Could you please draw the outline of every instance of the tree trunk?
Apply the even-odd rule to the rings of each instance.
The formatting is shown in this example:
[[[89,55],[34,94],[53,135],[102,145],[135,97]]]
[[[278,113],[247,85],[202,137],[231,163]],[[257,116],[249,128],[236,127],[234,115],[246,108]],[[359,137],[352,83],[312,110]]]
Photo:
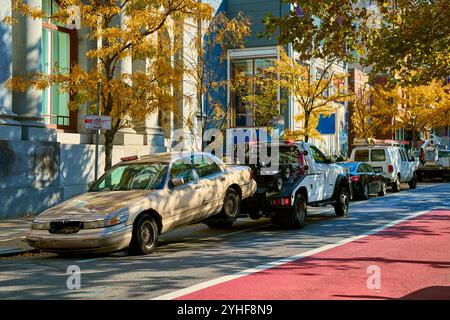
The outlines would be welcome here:
[[[111,131],[106,131],[105,134],[105,172],[111,168],[112,166],[112,155],[113,149],[114,133]]]
[[[309,122],[309,117],[308,113],[305,113],[305,121],[304,123],[305,127],[304,131],[305,129],[305,142],[308,143],[309,139],[309,128],[308,130]]]

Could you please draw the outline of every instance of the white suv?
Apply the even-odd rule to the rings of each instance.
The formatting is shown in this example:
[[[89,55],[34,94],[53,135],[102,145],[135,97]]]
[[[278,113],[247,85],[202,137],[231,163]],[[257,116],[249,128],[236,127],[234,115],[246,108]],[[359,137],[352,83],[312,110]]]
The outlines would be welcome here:
[[[392,186],[393,191],[396,192],[400,191],[401,183],[408,183],[411,189],[415,189],[417,184],[416,170],[418,166],[418,161],[412,157],[410,158],[404,148],[394,145],[385,145],[367,144],[369,145],[357,146],[352,150],[351,161],[361,162],[365,162],[370,164],[376,172],[382,173],[385,178],[387,183]]]

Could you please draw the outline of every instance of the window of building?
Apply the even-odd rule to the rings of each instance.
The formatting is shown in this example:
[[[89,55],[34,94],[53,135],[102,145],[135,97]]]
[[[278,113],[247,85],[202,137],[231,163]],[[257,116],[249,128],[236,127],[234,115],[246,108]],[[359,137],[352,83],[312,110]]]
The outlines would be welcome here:
[[[70,30],[58,22],[53,21],[49,18],[43,20],[42,27],[41,50],[41,59],[42,71],[45,73],[65,73],[69,71],[70,67],[76,60],[76,30]],[[51,127],[72,130],[76,128],[76,112],[69,110],[68,105],[70,98],[69,93],[60,92],[58,84],[54,84],[43,91],[42,104],[42,115],[47,125]],[[48,18],[59,11],[58,1],[54,0],[42,0],[42,7]]]
[[[264,70],[275,65],[275,57],[268,57],[266,58],[236,59],[232,61],[231,68],[232,80],[237,80],[238,77],[247,77],[249,82],[250,83],[244,84],[235,91],[232,97],[232,110],[233,114],[232,119],[232,126],[254,126],[254,120],[249,115],[249,113],[241,97],[251,94],[257,94],[258,88],[256,88],[255,84],[250,82],[252,77],[259,76],[265,76]]]

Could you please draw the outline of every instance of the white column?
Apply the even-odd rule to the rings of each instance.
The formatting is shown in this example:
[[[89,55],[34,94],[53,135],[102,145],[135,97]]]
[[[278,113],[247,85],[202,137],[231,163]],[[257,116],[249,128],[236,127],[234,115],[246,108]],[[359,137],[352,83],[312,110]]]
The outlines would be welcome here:
[[[2,22],[0,25],[0,140],[21,140],[21,130],[20,123],[14,119],[17,115],[12,112],[12,92],[5,87],[5,83],[12,75],[12,59],[13,55],[12,48],[12,27]],[[5,5],[0,6],[0,20],[7,16],[11,16],[11,3],[10,1]]]
[[[12,26],[12,39],[13,57],[12,70],[13,76],[22,76],[28,73],[39,72],[42,70],[41,65],[41,50],[42,20],[18,15],[18,22]],[[42,103],[42,91],[29,88],[24,92],[13,91],[13,111],[18,115],[18,119],[22,124],[22,137],[26,140],[56,141],[56,132],[46,128],[41,115]],[[41,0],[26,0],[26,3],[33,7],[41,7]]]

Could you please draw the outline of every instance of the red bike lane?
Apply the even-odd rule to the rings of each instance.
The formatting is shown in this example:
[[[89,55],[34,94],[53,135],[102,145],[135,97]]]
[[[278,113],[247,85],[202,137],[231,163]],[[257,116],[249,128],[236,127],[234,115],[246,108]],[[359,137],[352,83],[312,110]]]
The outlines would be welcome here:
[[[403,222],[379,232],[316,254],[202,289],[177,298],[193,300],[239,300],[243,299],[258,300],[262,299],[279,300],[323,299],[450,299],[450,211],[432,211]]]

